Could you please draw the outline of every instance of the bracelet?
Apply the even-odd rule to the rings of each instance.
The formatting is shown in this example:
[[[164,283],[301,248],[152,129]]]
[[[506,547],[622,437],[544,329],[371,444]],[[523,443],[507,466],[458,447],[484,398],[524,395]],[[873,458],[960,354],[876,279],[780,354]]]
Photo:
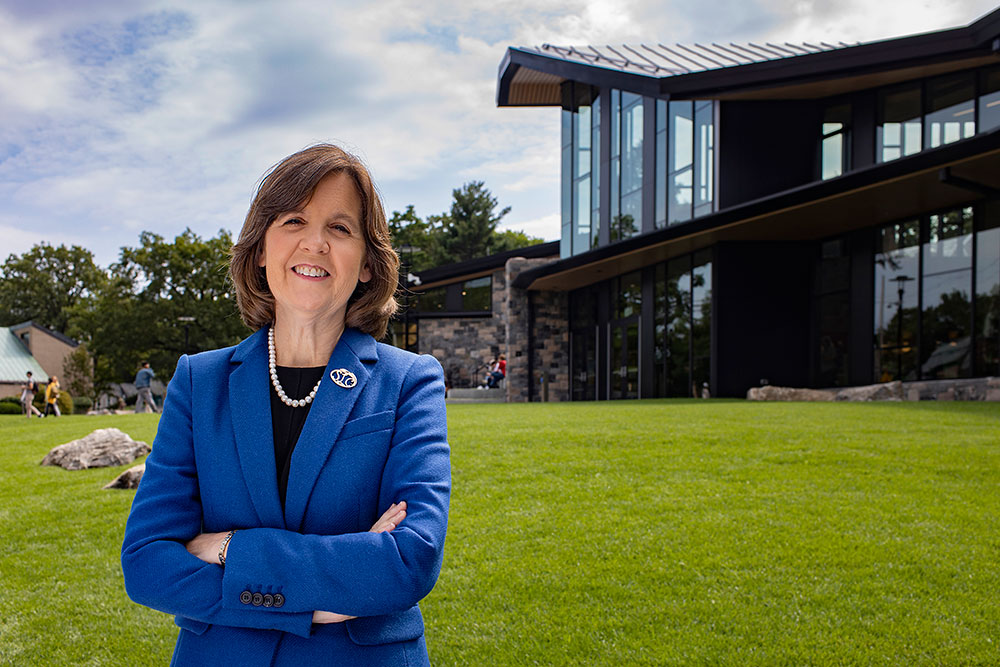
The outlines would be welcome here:
[[[236,531],[237,530],[230,530],[225,537],[219,549],[218,556],[219,562],[221,566],[225,567],[226,559],[226,548]]]

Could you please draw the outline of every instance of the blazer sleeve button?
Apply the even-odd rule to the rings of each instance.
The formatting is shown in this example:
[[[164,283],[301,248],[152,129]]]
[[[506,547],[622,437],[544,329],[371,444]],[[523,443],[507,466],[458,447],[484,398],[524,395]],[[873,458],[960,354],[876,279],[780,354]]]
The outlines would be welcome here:
[[[261,606],[263,602],[263,595],[259,592],[253,594],[252,598],[252,602],[253,606]]]
[[[274,596],[270,594],[263,594],[263,607],[272,607],[274,604]]]
[[[282,607],[285,602],[285,597],[279,593],[275,593],[273,596],[273,605],[276,609]]]
[[[251,603],[252,599],[252,593],[248,590],[244,590],[240,595],[240,602],[245,605]]]

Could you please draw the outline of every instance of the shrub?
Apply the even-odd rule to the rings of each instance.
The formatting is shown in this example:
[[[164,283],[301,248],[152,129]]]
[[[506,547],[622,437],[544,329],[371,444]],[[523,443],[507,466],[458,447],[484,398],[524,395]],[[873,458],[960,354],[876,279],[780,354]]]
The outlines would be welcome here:
[[[74,413],[85,413],[92,407],[93,403],[92,399],[87,396],[77,396],[72,399]]]
[[[21,414],[22,410],[19,403],[13,403],[9,401],[5,400],[0,400],[0,415],[9,414]]]
[[[57,401],[61,414],[66,415],[73,414],[73,397],[67,390],[61,390]],[[33,403],[40,412],[44,413],[45,405],[45,394],[44,385],[40,384],[40,390],[35,396]]]
[[[10,403],[20,407],[20,398],[17,396],[9,396],[0,398],[0,404],[6,403]]]

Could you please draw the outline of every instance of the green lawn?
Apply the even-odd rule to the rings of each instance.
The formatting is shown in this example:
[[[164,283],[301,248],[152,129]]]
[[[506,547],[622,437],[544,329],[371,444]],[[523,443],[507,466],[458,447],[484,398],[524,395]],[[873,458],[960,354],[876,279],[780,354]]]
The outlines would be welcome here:
[[[683,400],[539,405],[459,405],[450,407],[454,489],[445,565],[437,588],[423,603],[429,648],[434,664],[998,664],[1000,644],[1000,404],[940,403],[862,404],[778,404]],[[167,664],[176,632],[170,617],[131,604],[122,589],[117,553],[132,492],[100,490],[121,469],[68,472],[36,465],[51,446],[111,424],[151,443],[157,422],[155,414],[32,421],[0,416],[0,577],[5,595],[0,612],[0,664]]]

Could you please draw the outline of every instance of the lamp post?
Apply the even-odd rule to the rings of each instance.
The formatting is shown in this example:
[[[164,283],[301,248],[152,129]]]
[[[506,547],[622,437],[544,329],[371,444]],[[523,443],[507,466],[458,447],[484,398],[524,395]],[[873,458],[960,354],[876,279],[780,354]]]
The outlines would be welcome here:
[[[190,354],[189,345],[189,330],[190,324],[196,320],[196,318],[192,316],[179,316],[177,319],[178,321],[183,323],[185,334],[185,354]]]
[[[901,274],[890,280],[897,283],[898,293],[899,298],[897,312],[897,379],[903,380],[902,367],[902,353],[903,323],[902,316],[905,288],[905,283],[914,280],[914,278]]]

